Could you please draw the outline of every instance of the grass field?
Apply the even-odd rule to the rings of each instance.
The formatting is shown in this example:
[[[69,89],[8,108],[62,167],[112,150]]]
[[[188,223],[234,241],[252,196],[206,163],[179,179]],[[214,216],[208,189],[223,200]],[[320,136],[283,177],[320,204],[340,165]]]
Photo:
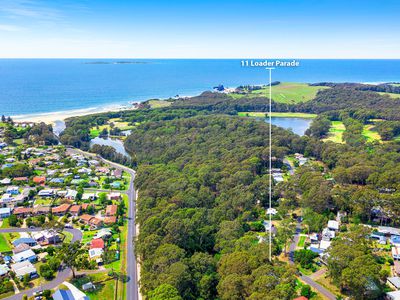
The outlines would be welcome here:
[[[107,124],[98,126],[96,127],[92,127],[90,130],[90,134],[91,138],[93,138],[98,137],[103,129],[106,128],[109,132],[111,128],[110,125],[112,122],[114,125],[114,127],[119,128],[121,131],[130,130],[134,128],[135,127],[128,124],[130,123],[121,121],[119,118],[112,118],[114,119],[110,119]]]
[[[304,118],[311,119],[316,117],[318,115],[314,114],[303,113],[281,112],[272,112],[270,117],[277,117],[296,118]],[[242,117],[257,117],[264,118],[268,117],[268,113],[264,112],[238,112],[238,115]]]
[[[10,227],[9,223],[9,219],[7,218],[6,218],[2,220],[2,224],[1,228],[9,228]]]
[[[284,82],[272,87],[272,99],[277,102],[284,103],[294,103],[305,102],[313,99],[316,95],[319,90],[326,89],[330,87],[310,86],[305,83],[298,83]],[[257,97],[258,96],[262,96],[269,97],[269,86],[260,90],[253,91],[248,95]],[[243,95],[234,94],[230,94],[235,98],[239,98]]]
[[[149,104],[151,108],[158,108],[167,107],[171,105],[172,103],[172,102],[161,100],[149,100],[148,103]]]
[[[343,123],[340,121],[332,121],[331,124],[331,129],[330,127],[328,137],[323,141],[331,141],[337,143],[343,143],[342,137],[344,130],[345,132],[345,127]]]
[[[400,98],[400,94],[391,93],[385,92],[377,92],[382,95],[387,95],[391,98],[396,99]]]
[[[10,252],[11,250],[11,248],[7,241],[7,240],[3,234],[0,234],[0,253],[5,252]]]
[[[304,247],[305,243],[307,237],[303,235],[301,235],[298,242],[297,247],[302,248]]]
[[[93,300],[99,299],[104,300],[110,300],[114,299],[114,293],[116,286],[116,280],[108,276],[106,271],[105,273],[90,274],[84,277],[72,280],[72,284],[74,284],[77,288],[81,289],[83,284],[88,282],[92,282],[97,288],[93,291],[89,291],[85,292],[90,299]]]
[[[368,141],[382,141],[381,137],[378,132],[377,133],[374,129],[374,125],[365,125],[363,131],[362,130],[362,134],[367,140]]]

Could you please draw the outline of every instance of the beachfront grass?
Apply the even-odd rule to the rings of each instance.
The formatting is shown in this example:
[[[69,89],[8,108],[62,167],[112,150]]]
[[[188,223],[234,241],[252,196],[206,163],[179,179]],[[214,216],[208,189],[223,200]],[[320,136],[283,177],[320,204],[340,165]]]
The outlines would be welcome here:
[[[332,121],[331,124],[331,126],[329,130],[328,137],[323,141],[331,141],[337,143],[344,143],[342,138],[343,134],[344,131],[346,130],[344,125],[343,122],[339,121]]]
[[[148,103],[152,109],[155,108],[161,108],[170,106],[172,103],[173,102],[162,100],[150,100],[146,103]]]
[[[318,115],[314,114],[302,113],[282,112],[272,112],[270,117],[277,117],[296,118],[304,118],[311,119],[316,117]],[[266,118],[268,117],[268,113],[264,112],[238,112],[238,115],[242,117],[253,117]]]
[[[305,83],[301,83],[283,82],[278,85],[272,86],[272,98],[275,102],[286,103],[295,103],[306,102],[314,99],[319,90],[330,88],[329,87],[315,86],[311,86]],[[239,98],[245,96],[251,96],[258,97],[260,96],[269,97],[269,87],[266,87],[259,90],[253,91],[246,95],[234,94],[230,94],[235,98]]]
[[[377,92],[382,95],[387,95],[391,98],[395,99],[399,99],[400,98],[400,94],[393,93],[383,92]]]
[[[0,234],[0,253],[6,252],[10,252],[11,250],[11,248],[8,242],[7,241],[6,237],[2,234]]]

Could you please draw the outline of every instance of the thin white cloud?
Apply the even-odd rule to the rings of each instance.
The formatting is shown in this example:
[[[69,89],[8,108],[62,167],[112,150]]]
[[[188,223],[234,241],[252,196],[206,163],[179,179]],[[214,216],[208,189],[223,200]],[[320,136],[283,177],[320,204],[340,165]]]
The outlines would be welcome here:
[[[0,24],[0,31],[15,32],[23,30],[23,28],[18,26],[7,24]]]
[[[59,10],[50,7],[46,5],[40,1],[34,0],[0,0],[0,10],[6,17],[14,19],[19,18],[28,18],[46,20],[56,20],[60,18],[61,14]]]

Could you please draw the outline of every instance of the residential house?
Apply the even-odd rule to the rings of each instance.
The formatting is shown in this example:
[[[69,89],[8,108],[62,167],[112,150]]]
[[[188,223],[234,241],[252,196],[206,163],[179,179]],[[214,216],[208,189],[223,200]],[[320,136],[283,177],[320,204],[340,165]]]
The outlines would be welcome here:
[[[42,176],[34,176],[36,177],[32,177],[34,178],[32,179],[35,184],[44,184],[46,181],[46,177]]]
[[[70,211],[71,215],[76,217],[79,216],[80,212],[81,214],[81,205],[72,205],[70,208],[69,213]]]
[[[117,213],[118,206],[116,205],[107,205],[106,210],[105,216],[108,217],[115,216]]]
[[[394,260],[400,260],[400,247],[396,246],[394,247],[392,247],[392,256]]]
[[[84,193],[82,196],[82,200],[90,200],[92,201],[96,200],[96,193]]]
[[[18,195],[19,193],[19,187],[17,186],[11,186],[6,189],[6,193],[12,195]]]
[[[339,229],[339,222],[334,220],[329,220],[328,223],[327,227],[329,227],[327,228],[331,230],[338,231]]]
[[[12,179],[14,180],[12,181],[17,182],[27,182],[29,180],[28,177],[16,177]]]
[[[35,262],[37,259],[36,254],[30,249],[18,253],[13,256],[12,257],[13,261],[16,263],[28,260],[28,261],[33,262]]]
[[[55,195],[55,191],[52,189],[43,189],[38,192],[38,196],[44,198],[50,197],[54,197]]]
[[[121,178],[122,176],[122,170],[118,169],[116,169],[112,171],[112,176],[114,176],[116,178]]]
[[[385,298],[385,299],[390,300],[400,300],[400,291],[393,291],[391,292],[387,292]]]
[[[9,217],[11,214],[11,209],[7,207],[5,208],[0,208],[0,219],[3,219]]]
[[[110,200],[120,200],[121,198],[121,193],[119,192],[112,192],[108,194],[109,201]]]
[[[12,213],[18,217],[26,217],[31,215],[33,210],[32,208],[26,207],[17,207],[15,208],[14,208]]]
[[[37,216],[38,215],[48,215],[51,211],[51,207],[47,206],[37,206],[33,208],[32,213],[32,214]]]
[[[37,243],[33,238],[25,237],[21,237],[23,238],[19,238],[13,241],[12,244],[16,247],[21,244],[26,244],[31,247],[32,247],[38,244]]]
[[[89,258],[92,260],[96,260],[97,263],[101,263],[102,261],[102,255],[104,251],[100,248],[95,248],[93,249],[89,249]]]
[[[26,260],[27,261],[24,261],[11,265],[11,269],[19,279],[22,279],[27,273],[32,278],[36,276],[37,276],[37,271],[30,261]]]
[[[103,239],[107,239],[107,238],[112,236],[112,234],[111,229],[107,228],[103,228],[99,230],[96,234],[94,238],[96,239],[100,238]]]
[[[22,243],[18,245],[12,250],[14,254],[14,255],[28,250],[30,249],[30,246],[24,243]]]
[[[6,264],[0,264],[0,277],[3,277],[7,275],[10,269],[9,268]]]
[[[8,185],[11,184],[11,179],[7,178],[3,178],[5,179],[0,180],[0,184],[4,185]]]
[[[71,206],[71,204],[66,204],[66,203],[59,206],[55,207],[52,208],[52,212],[54,215],[61,216],[65,215],[67,213]]]
[[[117,217],[115,216],[111,216],[109,217],[105,217],[103,221],[105,223],[103,224],[110,225],[115,224],[117,221]]]
[[[103,222],[102,220],[95,217],[93,218],[89,221],[89,225],[90,223],[91,227],[96,228],[96,229],[101,227],[103,226]]]
[[[104,249],[105,245],[103,239],[99,238],[91,240],[90,249],[95,249],[97,248]]]
[[[65,196],[66,199],[72,200],[74,201],[76,199],[78,192],[75,190],[67,190],[67,194]]]
[[[388,277],[387,280],[387,284],[396,290],[399,290],[400,288],[400,277],[396,277],[398,276],[394,277]]]
[[[87,214],[82,214],[84,215],[81,215],[79,220],[81,221],[79,222],[86,224],[91,224],[89,223],[92,218],[93,218],[95,217]]]
[[[63,290],[57,289],[52,295],[53,300],[75,300],[75,299],[72,294],[70,290]]]
[[[97,166],[101,163],[99,161],[95,160],[89,160],[88,163],[90,166]]]

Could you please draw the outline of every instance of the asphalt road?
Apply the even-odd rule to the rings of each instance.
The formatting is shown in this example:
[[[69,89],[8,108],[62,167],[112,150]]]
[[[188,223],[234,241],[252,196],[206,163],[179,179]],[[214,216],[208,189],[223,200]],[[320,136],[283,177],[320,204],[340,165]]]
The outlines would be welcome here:
[[[94,158],[99,159],[113,167],[123,170],[127,172],[131,175],[131,180],[129,188],[126,192],[129,198],[128,222],[127,253],[127,265],[126,267],[128,279],[126,287],[127,291],[126,293],[127,297],[127,300],[138,300],[139,298],[138,278],[137,271],[137,264],[136,257],[134,251],[134,239],[136,235],[136,228],[135,224],[136,212],[136,192],[134,186],[134,180],[136,175],[135,171],[127,167],[110,161],[99,157],[97,155],[76,149],[69,148],[66,150],[70,153],[76,153],[85,155],[90,156]]]
[[[29,297],[33,296],[33,293],[40,290],[53,289],[61,284],[68,279],[72,275],[72,271],[68,268],[64,268],[59,271],[56,278],[50,282],[42,285],[42,286],[22,291],[19,293],[3,299],[4,300],[18,300],[22,299],[23,295],[25,294]],[[33,232],[43,230],[39,228],[34,229],[22,228],[10,228],[8,229],[0,229],[0,233],[19,232]],[[64,229],[65,231],[70,232],[73,236],[72,242],[79,241],[82,239],[82,232],[77,229]]]
[[[331,300],[336,300],[336,296],[328,290],[316,282],[311,278],[308,276],[301,274],[300,277],[305,283],[309,285],[320,293],[328,299]],[[294,252],[298,243],[300,235],[301,229],[301,224],[299,221],[296,226],[296,232],[293,239],[292,243],[290,244],[289,253],[289,262],[290,264],[294,264]]]

